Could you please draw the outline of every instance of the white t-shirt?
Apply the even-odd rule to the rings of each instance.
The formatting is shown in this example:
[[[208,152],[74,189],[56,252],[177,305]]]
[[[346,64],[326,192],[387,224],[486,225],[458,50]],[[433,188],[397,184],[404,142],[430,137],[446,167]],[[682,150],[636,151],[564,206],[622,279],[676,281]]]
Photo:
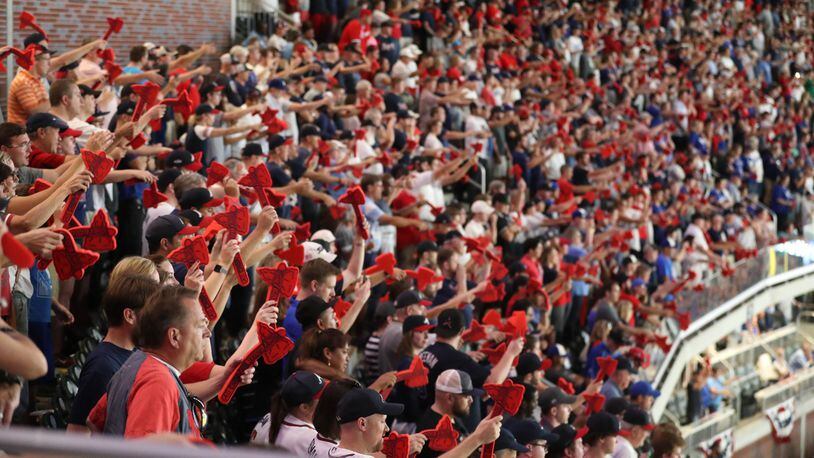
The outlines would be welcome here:
[[[287,125],[287,129],[278,134],[285,137],[291,137],[294,144],[298,144],[298,128],[297,124],[296,113],[287,109],[291,104],[290,100],[277,98],[267,95],[267,103],[270,108],[278,111],[277,117],[285,121]]]
[[[76,139],[76,144],[81,148],[83,148],[87,142],[91,134],[100,131],[105,131],[105,130],[78,118],[73,118],[67,122],[68,126],[72,129],[82,132],[82,135]]]
[[[274,444],[285,449],[299,457],[307,456],[309,448],[313,440],[317,437],[317,433],[312,424],[299,419],[289,414],[285,417],[281,426]],[[266,414],[258,423],[253,430],[251,442],[261,444],[265,444],[269,442],[270,414]]]
[[[307,456],[310,458],[323,458],[327,456],[331,450],[337,448],[338,442],[323,437],[318,434],[312,441],[311,441],[307,450]]]
[[[422,197],[434,207],[444,208],[445,204],[443,188],[434,180],[432,171],[417,173],[413,179],[413,187],[412,192]],[[419,218],[424,221],[434,221],[435,217],[432,213],[432,208],[428,205],[423,205],[419,211]]]
[[[487,233],[483,223],[478,222],[472,219],[465,227],[464,231],[466,236],[472,238],[478,238],[483,236]]]
[[[565,155],[560,151],[554,151],[545,163],[545,171],[546,177],[550,180],[559,180],[561,177],[561,172],[562,166],[566,165]]]
[[[627,439],[622,436],[617,436],[617,442],[612,455],[613,458],[638,458],[639,455]]]
[[[467,132],[478,131],[484,131],[489,132],[490,128],[486,120],[479,116],[470,115],[466,118],[465,129]],[[482,143],[482,148],[479,154],[480,157],[487,157],[487,147],[488,141],[485,139],[478,138],[474,136],[467,136],[465,142],[467,150],[473,149],[475,144]]]

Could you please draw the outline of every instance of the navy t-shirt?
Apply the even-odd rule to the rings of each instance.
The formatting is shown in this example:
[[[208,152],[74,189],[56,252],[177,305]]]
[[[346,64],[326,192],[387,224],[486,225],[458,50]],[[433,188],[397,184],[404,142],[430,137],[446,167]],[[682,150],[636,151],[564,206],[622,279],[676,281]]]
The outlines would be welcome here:
[[[429,370],[429,382],[427,386],[427,400],[432,401],[435,397],[434,389],[436,380],[441,373],[449,369],[455,369],[464,371],[469,375],[475,388],[481,388],[491,372],[491,366],[487,364],[480,364],[476,362],[468,355],[454,348],[447,343],[437,342],[428,347],[419,354],[420,358]]]
[[[131,355],[132,351],[120,347],[108,342],[103,341],[91,352],[84,367],[81,372],[78,384],[78,391],[71,408],[69,423],[81,425],[85,425],[89,413],[106,391],[108,383],[113,376]]]

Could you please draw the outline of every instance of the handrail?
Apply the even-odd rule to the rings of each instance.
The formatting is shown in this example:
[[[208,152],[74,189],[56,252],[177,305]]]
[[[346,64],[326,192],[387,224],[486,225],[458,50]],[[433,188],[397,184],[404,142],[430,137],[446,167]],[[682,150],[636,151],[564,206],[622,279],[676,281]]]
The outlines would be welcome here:
[[[755,393],[755,398],[762,410],[774,406],[799,393],[810,393],[814,395],[811,390],[814,386],[814,368],[809,368],[795,374],[791,377],[777,382]]]
[[[762,279],[745,290],[694,320],[686,330],[681,331],[674,337],[673,344],[656,374],[653,383],[662,394],[655,402],[653,408],[653,418],[660,419],[679,377],[671,371],[681,372],[692,353],[697,353],[711,342],[716,340],[740,326],[746,321],[746,317],[782,300],[790,299],[814,290],[814,281],[802,282],[806,278],[814,277],[814,263]],[[713,325],[724,320],[728,321],[728,327],[715,330]],[[700,338],[701,345],[689,345]]]
[[[208,458],[212,457],[247,458],[281,458],[292,456],[287,451],[271,448],[227,447],[192,446],[186,445],[155,442],[144,440],[128,440],[102,435],[93,436],[93,440],[89,440],[86,435],[68,433],[42,428],[13,427],[0,430],[0,450],[8,453],[33,454],[45,456],[96,458],[114,457],[119,458],[148,458],[164,456],[171,456],[175,458]]]

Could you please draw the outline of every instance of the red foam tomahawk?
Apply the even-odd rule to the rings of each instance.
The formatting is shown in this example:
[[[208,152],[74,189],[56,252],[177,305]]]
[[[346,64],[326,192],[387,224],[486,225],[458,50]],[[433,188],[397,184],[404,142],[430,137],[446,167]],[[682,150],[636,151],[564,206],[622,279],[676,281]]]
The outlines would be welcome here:
[[[381,450],[385,457],[390,458],[408,458],[410,449],[409,435],[405,434],[401,434],[391,431],[388,437],[383,440],[382,450]]]
[[[354,186],[347,189],[345,193],[338,198],[337,202],[351,205],[355,214],[357,227],[361,235],[365,240],[369,239],[370,234],[364,224],[365,220],[365,217],[360,207],[365,204],[366,197],[360,186]]]
[[[428,442],[425,444],[431,449],[438,452],[445,452],[450,450],[455,447],[458,443],[459,432],[452,427],[451,419],[448,415],[444,415],[439,421],[434,429],[419,431],[427,438]]]
[[[156,103],[159,94],[162,87],[155,83],[149,81],[141,84],[132,85],[132,92],[139,96],[131,119],[135,122],[150,108]]]
[[[17,65],[23,68],[27,71],[31,69],[34,64],[35,60],[35,54],[37,50],[37,45],[32,45],[22,50],[15,48],[10,48],[8,52],[3,54],[3,58],[8,53],[15,55],[15,61]]]
[[[586,404],[586,414],[589,415],[593,413],[601,411],[601,410],[604,405],[605,399],[604,395],[597,393],[591,394],[583,394]]]
[[[575,389],[572,383],[568,381],[564,378],[563,377],[559,377],[557,382],[557,386],[563,390],[566,394],[570,395],[574,395],[575,393]]]
[[[113,167],[115,162],[106,156],[104,151],[92,152],[83,148],[81,151],[81,156],[87,170],[91,172],[93,176],[92,183],[97,184],[101,184]],[[66,226],[73,216],[83,193],[82,191],[77,191],[69,196],[66,202],[60,217],[60,221]]]
[[[52,251],[52,258],[58,275],[61,280],[66,280],[72,278],[79,279],[83,278],[86,269],[94,264],[101,257],[98,253],[78,247],[70,232],[66,229],[54,229],[63,236],[62,245]]]
[[[436,275],[434,270],[422,266],[415,270],[405,270],[405,273],[410,277],[416,280],[418,290],[423,291],[431,284],[437,283],[443,281],[443,277]]]
[[[180,247],[169,253],[167,257],[172,261],[185,264],[188,269],[197,262],[203,267],[210,262],[210,257],[206,241],[202,234],[194,237],[182,240]],[[205,288],[202,288],[198,298],[205,315],[210,321],[216,319],[218,315],[213,303]]]
[[[477,342],[486,338],[486,334],[485,329],[477,320],[473,320],[471,326],[463,333],[462,338],[466,342]]]
[[[295,227],[294,236],[299,240],[309,240],[311,236],[311,222],[306,222]]]
[[[104,62],[104,68],[107,72],[108,76],[108,83],[112,85],[115,81],[117,77],[121,75],[123,71],[122,67],[111,60],[109,60]]]
[[[35,258],[31,251],[17,239],[13,235],[11,232],[7,231],[0,238],[0,245],[2,248],[2,254],[15,265],[22,268],[29,268],[33,263]]]
[[[44,36],[45,40],[48,40],[48,36],[46,32],[39,26],[34,15],[23,10],[19,17],[20,25],[20,29],[25,29],[30,27],[38,32]]]
[[[179,93],[177,98],[166,98],[160,103],[172,107],[174,112],[181,114],[184,118],[188,118],[192,114],[193,103],[186,90],[183,90]]]
[[[286,265],[283,261],[272,267],[261,267],[256,270],[260,277],[268,286],[266,301],[278,301],[284,297],[290,297],[296,288],[299,274],[299,268]]]
[[[611,376],[616,370],[618,364],[617,360],[610,356],[603,357],[597,357],[597,363],[599,367],[599,370],[595,379],[597,381],[603,381],[605,376]]]
[[[265,188],[271,188],[273,184],[271,177],[265,164],[258,164],[258,165],[250,167],[247,174],[239,179],[238,184],[251,188],[256,193],[257,197],[260,201],[263,207],[271,205],[267,196],[264,191]]]
[[[227,229],[227,232],[225,241],[230,241],[237,238],[240,235],[245,235],[249,232],[250,226],[250,216],[248,207],[238,205],[236,206],[231,206],[227,211],[214,215],[214,219],[218,224]],[[247,286],[250,281],[242,256],[239,252],[236,253],[232,262],[232,266],[241,286]]]
[[[397,372],[396,376],[397,382],[403,382],[407,387],[414,388],[425,386],[429,383],[428,374],[429,376],[429,371],[418,356],[414,356],[409,367],[407,369]],[[384,389],[381,393],[383,399],[386,399],[389,395],[392,389]]]
[[[304,246],[298,243],[295,237],[293,236],[288,249],[282,250],[278,250],[274,252],[274,254],[292,266],[302,266],[304,262]]]
[[[124,20],[119,17],[114,18],[107,18],[108,28],[102,38],[103,40],[107,41],[113,33],[118,33],[121,31],[124,24]]]
[[[207,174],[207,188],[217,183],[221,182],[228,176],[230,172],[228,168],[222,164],[214,160],[209,166],[206,172]]]
[[[79,226],[68,229],[74,237],[83,239],[82,246],[84,249],[91,250],[95,252],[102,252],[115,250],[117,245],[115,237],[119,231],[115,226],[111,225],[106,210],[100,209],[95,214],[89,226]]]
[[[369,276],[370,275],[380,272],[385,272],[389,274],[389,275],[393,275],[396,264],[396,260],[393,253],[386,253],[380,255],[376,257],[374,265],[365,270],[365,274]]]
[[[256,362],[262,357],[266,364],[271,365],[277,362],[290,352],[294,347],[293,341],[286,336],[285,329],[280,327],[273,327],[266,323],[262,322],[257,323],[258,342],[255,346],[251,348],[237,366],[231,373],[219,392],[218,397],[221,403],[228,404],[231,400],[237,389],[240,385],[240,377],[247,369],[253,367]]]
[[[516,415],[522,402],[525,390],[524,385],[514,383],[510,380],[506,380],[501,384],[485,384],[483,387],[486,392],[494,401],[494,405],[488,418],[492,418],[505,413]],[[494,456],[494,452],[495,442],[482,445],[481,454],[482,458]]]
[[[155,181],[150,184],[150,188],[145,189],[142,195],[143,204],[147,208],[155,208],[162,202],[168,201],[169,197],[158,189],[157,181]]]

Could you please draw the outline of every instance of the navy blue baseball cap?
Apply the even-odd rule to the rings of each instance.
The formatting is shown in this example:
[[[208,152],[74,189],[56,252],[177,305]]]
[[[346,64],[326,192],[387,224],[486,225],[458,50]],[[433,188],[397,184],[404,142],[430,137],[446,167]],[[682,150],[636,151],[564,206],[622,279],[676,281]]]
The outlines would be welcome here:
[[[498,438],[495,442],[494,451],[507,450],[512,450],[516,451],[520,453],[524,453],[529,451],[529,449],[519,442],[511,432],[506,428],[501,428],[500,434]]]
[[[557,435],[547,431],[536,421],[528,419],[518,421],[508,422],[506,428],[512,433],[519,443],[524,445],[528,445],[540,440],[545,440],[549,444],[559,439]]]
[[[391,403],[385,402],[380,393],[368,388],[357,388],[348,392],[342,397],[337,406],[337,420],[339,424],[343,424],[376,414],[380,414],[388,416],[395,416],[400,415],[404,409],[404,404]]]
[[[318,375],[308,371],[297,371],[290,376],[284,383],[281,389],[281,397],[288,407],[293,407],[301,404],[308,403],[318,398],[324,388],[327,384],[323,378]]]

